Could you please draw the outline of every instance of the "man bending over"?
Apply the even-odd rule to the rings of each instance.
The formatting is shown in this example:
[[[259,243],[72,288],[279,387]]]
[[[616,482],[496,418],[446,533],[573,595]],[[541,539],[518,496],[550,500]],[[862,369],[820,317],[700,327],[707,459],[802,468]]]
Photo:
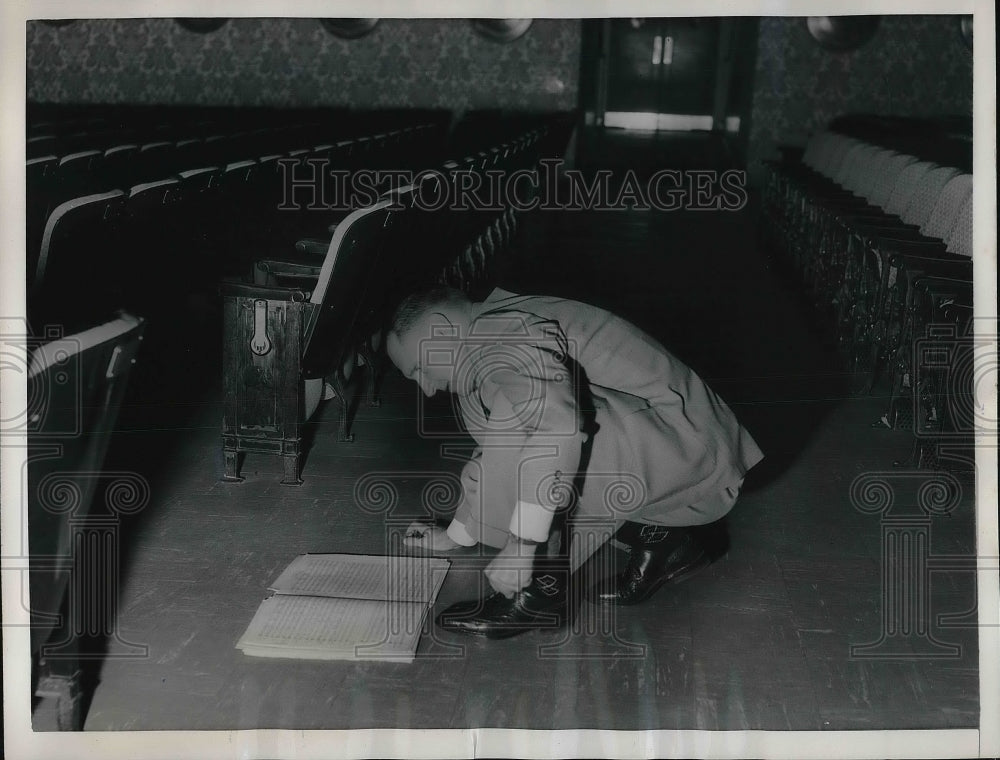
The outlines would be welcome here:
[[[719,522],[735,504],[746,472],[762,459],[762,452],[725,403],[693,371],[640,329],[604,310],[564,298],[519,295],[496,288],[483,303],[472,303],[461,291],[437,287],[412,294],[396,310],[386,344],[390,360],[429,397],[441,389],[454,394],[462,422],[478,446],[462,475],[462,499],[448,529],[418,523],[411,526],[407,543],[440,552],[481,542],[500,550],[484,572],[494,592],[483,599],[460,603],[441,613],[437,622],[446,629],[497,638],[562,622],[568,610],[570,574],[612,533],[632,551],[622,574],[596,582],[586,591],[590,601],[628,605],[642,602],[666,583],[682,580],[726,551]],[[565,521],[594,528],[567,548]]]

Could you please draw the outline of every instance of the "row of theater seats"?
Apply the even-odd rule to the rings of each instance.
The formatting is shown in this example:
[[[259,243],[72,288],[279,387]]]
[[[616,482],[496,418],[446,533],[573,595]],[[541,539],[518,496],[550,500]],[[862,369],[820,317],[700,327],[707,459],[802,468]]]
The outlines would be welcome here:
[[[857,379],[856,391],[869,394],[878,382],[887,383],[889,400],[880,424],[915,431],[913,460],[924,465],[934,460],[938,442],[971,433],[971,390],[958,363],[969,357],[952,350],[947,368],[919,351],[926,339],[947,336],[957,346],[972,333],[972,174],[953,166],[943,166],[928,160],[921,147],[940,155],[940,145],[926,145],[911,135],[884,135],[875,143],[828,129],[811,137],[800,160],[769,162],[762,198],[762,228],[765,244],[805,289],[820,321],[839,348],[848,371]],[[894,141],[916,151],[918,155],[894,149]]]
[[[181,148],[196,150],[186,143],[207,140],[213,145],[212,158],[217,161],[229,144],[236,151],[235,160],[281,145],[287,136],[293,141],[311,131],[329,140],[382,133],[417,123],[447,123],[453,115],[442,109],[382,109],[373,111],[342,108],[308,108],[296,109],[203,107],[63,106],[44,108],[36,104],[29,111],[27,125],[26,159],[50,155],[63,155],[86,150],[103,151],[122,144],[181,143]],[[308,138],[301,146],[287,144],[288,148],[303,147],[315,138]],[[251,146],[249,155],[241,146]]]
[[[408,168],[419,155],[441,155],[445,124],[437,120],[331,142],[322,139],[341,131],[355,131],[361,127],[300,125],[290,128],[278,127],[169,143],[160,141],[27,160],[27,279],[32,302],[48,315],[83,314],[88,303],[100,303],[104,295],[129,293],[128,285],[156,273],[168,280],[192,269],[201,272],[200,282],[214,283],[222,273],[235,271],[257,247],[280,244],[284,236],[294,236],[303,222],[302,214],[275,211],[282,203],[286,177],[296,164],[316,163],[350,172],[360,167]],[[80,293],[79,283],[88,282],[93,286]]]
[[[555,118],[472,155],[425,167],[410,184],[388,190],[374,203],[355,209],[331,226],[328,237],[302,239],[283,256],[262,258],[255,263],[252,283],[230,283],[225,290],[224,406],[223,445],[227,480],[239,481],[241,458],[247,452],[273,454],[283,458],[285,484],[301,484],[302,428],[323,399],[336,399],[340,405],[339,441],[351,441],[349,381],[358,364],[365,364],[368,404],[377,405],[376,383],[387,362],[383,340],[391,312],[404,295],[420,285],[446,284],[468,291],[473,298],[486,294],[494,283],[497,259],[516,234],[518,213],[509,195],[499,194],[484,205],[457,202],[461,189],[487,184],[490,175],[502,178],[537,166],[540,158],[561,155],[568,137],[568,120]],[[271,381],[266,385],[252,381],[263,373]],[[528,204],[529,195],[518,199]]]
[[[507,142],[478,151],[459,160],[449,160],[438,166],[431,166],[415,176],[415,188],[421,199],[427,226],[410,242],[411,246],[421,245],[430,248],[412,260],[420,262],[422,279],[439,263],[438,282],[468,291],[472,296],[485,295],[483,290],[492,281],[491,270],[497,253],[509,244],[517,228],[517,213],[509,198],[489,197],[490,174],[508,176],[514,172],[535,166],[543,149],[545,128],[530,130]],[[295,242],[296,258],[290,259],[287,254],[280,258],[265,257],[254,261],[253,282],[259,285],[278,285],[317,279],[323,257],[328,253],[330,241],[338,225],[336,221],[328,226],[326,237],[303,237]],[[457,201],[464,188],[477,188],[487,205],[478,206],[466,199],[467,208],[455,213],[440,213]],[[518,197],[519,203],[530,203],[530,196]]]
[[[112,496],[123,489],[100,480],[107,468],[103,462],[128,382],[140,417],[162,380],[156,371],[144,377],[145,365],[179,365],[183,373],[192,346],[213,345],[217,328],[205,322],[211,308],[188,309],[191,293],[218,297],[221,275],[232,275],[222,292],[227,370],[224,374],[226,473],[238,478],[238,456],[249,449],[283,455],[287,482],[298,482],[302,424],[329,385],[343,402],[357,355],[374,370],[385,365],[382,326],[394,300],[423,282],[445,281],[472,291],[488,289],[496,256],[513,238],[518,219],[509,205],[461,212],[447,203],[433,210],[425,204],[439,192],[454,192],[459,176],[531,167],[543,156],[563,153],[571,124],[569,116],[535,115],[470,126],[459,120],[453,149],[444,150],[445,123],[424,113],[403,113],[395,125],[385,120],[333,124],[321,135],[269,124],[264,128],[245,119],[255,139],[270,136],[241,158],[248,143],[237,130],[215,141],[217,121],[201,140],[204,153],[196,160],[170,161],[145,181],[130,185],[98,147],[87,165],[72,152],[29,164],[48,168],[28,183],[29,226],[39,226],[37,255],[28,250],[29,390],[28,526],[33,563],[29,576],[32,615],[49,622],[32,628],[34,694],[56,701],[56,729],[80,730],[84,716],[78,648],[82,631],[110,636],[108,609],[73,608],[71,574],[114,566],[105,543],[79,541],[95,502],[116,514]],[[298,210],[281,209],[290,177],[318,165],[352,172],[381,168],[432,169],[417,184],[391,188],[374,202],[343,210],[303,203]],[[69,120],[55,119],[35,130],[60,136],[107,128],[91,113]],[[255,425],[269,409],[285,427],[270,435]],[[81,575],[89,589],[112,580]],[[376,372],[367,372],[369,399],[374,401]],[[170,156],[193,155],[175,141]],[[132,122],[158,123],[162,111]],[[341,140],[324,139],[345,130],[356,133]],[[72,509],[58,494],[74,493]],[[76,628],[55,624],[59,613]],[[348,439],[346,408],[340,434]],[[130,161],[138,161],[143,151],[138,143]],[[171,404],[181,391],[169,388]],[[254,276],[272,284],[253,285]]]

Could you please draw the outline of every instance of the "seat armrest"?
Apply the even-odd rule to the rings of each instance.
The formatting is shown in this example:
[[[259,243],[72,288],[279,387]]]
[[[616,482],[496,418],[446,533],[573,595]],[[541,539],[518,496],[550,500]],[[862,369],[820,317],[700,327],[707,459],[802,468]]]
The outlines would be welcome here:
[[[892,267],[920,273],[924,275],[951,279],[972,280],[972,261],[963,257],[957,257],[950,254],[940,255],[923,255],[915,253],[895,252],[889,260]]]
[[[894,257],[929,257],[952,256],[946,252],[946,247],[943,242],[929,239],[919,240],[909,240],[898,237],[880,236],[876,238],[868,238],[869,242],[873,243],[872,247],[880,259],[883,267],[895,266]]]
[[[886,227],[919,229],[918,225],[914,225],[904,222],[896,215],[885,213],[870,214],[866,213],[858,213],[856,214],[843,214],[839,216],[840,223],[850,226],[863,226],[868,225],[878,227]]]
[[[322,264],[304,264],[295,262],[266,259],[257,261],[255,265],[256,269],[270,277],[285,279],[304,280],[313,283],[319,278]]]
[[[326,255],[329,249],[330,244],[330,240],[326,240],[317,238],[308,238],[299,240],[295,244],[296,251],[307,254],[318,255]]]
[[[224,280],[220,286],[221,295],[271,300],[278,300],[307,303],[311,295],[309,291],[294,287],[270,286],[255,285],[238,281]]]
[[[887,225],[876,225],[858,225],[851,228],[852,233],[872,243],[877,243],[881,240],[894,241],[944,243],[936,238],[929,238],[920,233],[917,227],[910,225],[903,226]]]
[[[947,299],[956,304],[969,307],[973,307],[973,284],[971,280],[950,278],[924,274],[916,278],[913,283],[914,289],[927,294],[930,298],[941,299]]]

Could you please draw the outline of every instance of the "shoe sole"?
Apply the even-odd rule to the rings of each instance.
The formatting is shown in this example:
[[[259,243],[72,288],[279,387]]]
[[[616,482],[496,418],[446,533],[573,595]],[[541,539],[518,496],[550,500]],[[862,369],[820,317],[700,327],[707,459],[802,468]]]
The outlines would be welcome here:
[[[539,614],[538,619],[535,623],[527,623],[495,624],[491,626],[462,626],[463,618],[453,618],[454,622],[446,622],[440,617],[435,621],[439,629],[447,632],[489,639],[504,639],[532,631],[554,632],[566,626],[569,621],[569,617],[564,609],[556,609]]]

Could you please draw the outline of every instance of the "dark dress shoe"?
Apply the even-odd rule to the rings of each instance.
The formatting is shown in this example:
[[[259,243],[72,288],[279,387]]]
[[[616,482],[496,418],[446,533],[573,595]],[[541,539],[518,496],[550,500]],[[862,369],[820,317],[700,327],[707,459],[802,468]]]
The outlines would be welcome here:
[[[567,602],[566,571],[552,573],[544,573],[534,576],[530,584],[510,598],[496,592],[482,599],[459,602],[444,610],[437,618],[437,624],[444,630],[495,639],[506,638],[535,629],[555,630],[563,625],[567,614]]]
[[[602,581],[590,588],[587,595],[590,601],[603,604],[633,605],[643,602],[665,584],[686,580],[713,562],[725,552],[725,536],[718,525],[683,528],[626,523],[617,536],[631,546],[631,554],[624,570],[620,575]]]

